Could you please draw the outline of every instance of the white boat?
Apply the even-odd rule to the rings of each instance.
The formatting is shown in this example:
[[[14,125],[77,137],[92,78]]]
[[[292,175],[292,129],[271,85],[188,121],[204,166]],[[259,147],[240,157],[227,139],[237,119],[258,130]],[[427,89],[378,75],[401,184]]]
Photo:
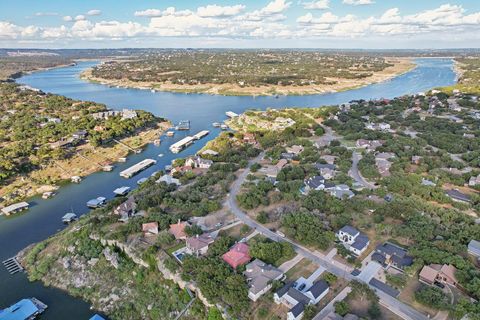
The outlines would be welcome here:
[[[74,221],[78,220],[78,218],[76,214],[71,212],[70,213],[66,213],[62,218],[62,222],[66,223],[70,223]]]
[[[222,124],[221,127],[222,130],[227,130],[228,128],[228,126],[224,124]]]
[[[167,131],[166,134],[166,136],[170,137],[174,136],[175,132],[173,131]]]
[[[55,194],[55,192],[44,192],[42,195],[42,199],[48,199],[54,196]]]
[[[155,141],[154,139],[154,145],[155,145],[157,146],[161,144],[161,140],[160,139],[156,139]]]
[[[211,125],[214,127],[218,127],[217,128],[221,126],[221,123],[217,122],[215,122]]]
[[[161,153],[161,154],[158,155],[158,157],[163,157],[165,155]]]

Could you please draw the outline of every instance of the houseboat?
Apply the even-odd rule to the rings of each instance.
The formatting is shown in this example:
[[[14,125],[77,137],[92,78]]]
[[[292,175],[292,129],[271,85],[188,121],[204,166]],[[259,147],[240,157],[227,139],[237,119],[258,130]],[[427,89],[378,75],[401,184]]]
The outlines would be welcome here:
[[[44,192],[42,195],[42,199],[48,199],[52,198],[55,194],[55,192],[51,192],[51,191],[49,192]]]
[[[183,130],[189,130],[190,128],[190,121],[188,120],[182,120],[184,121],[180,121],[178,125],[177,125],[175,129],[180,131]]]
[[[106,204],[106,198],[102,197],[98,197],[95,199],[89,200],[87,203],[87,207],[92,208],[98,208]]]
[[[39,300],[35,298],[30,298],[28,299],[23,299],[14,304],[6,309],[0,310],[0,319],[17,320],[32,320],[36,318],[46,310],[48,306]]]
[[[211,125],[214,127],[219,128],[221,125],[221,123],[217,122],[215,122]]]

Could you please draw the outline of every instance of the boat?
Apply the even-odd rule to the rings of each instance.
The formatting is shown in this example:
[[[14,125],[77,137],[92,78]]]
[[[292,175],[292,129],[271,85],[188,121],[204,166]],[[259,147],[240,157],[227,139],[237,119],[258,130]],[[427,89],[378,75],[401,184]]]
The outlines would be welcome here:
[[[163,157],[165,155],[162,153],[157,156],[159,157]]]
[[[48,199],[53,197],[56,193],[54,192],[44,192],[42,195],[42,199]]]
[[[106,204],[106,198],[104,197],[97,197],[96,199],[92,199],[87,202],[87,207],[92,208],[98,208]]]
[[[142,184],[148,180],[148,178],[142,178],[137,181],[137,185],[141,185]]]
[[[126,162],[127,160],[127,158],[125,157],[120,157],[119,159],[118,157],[118,162]]]
[[[215,122],[211,125],[214,127],[218,127],[216,128],[221,127],[221,123],[217,122]]]
[[[209,131],[208,130],[204,130],[202,131],[201,131],[194,135],[193,138],[196,140],[198,140],[209,134]]]
[[[130,190],[132,188],[125,186],[118,188],[113,191],[115,195],[119,196],[123,196],[127,194]]]
[[[62,218],[62,222],[65,223],[70,223],[74,221],[78,220],[78,218],[76,214],[72,212],[68,212],[70,213],[66,213]]]
[[[79,176],[72,176],[71,178],[71,182],[74,183],[80,183],[82,180],[83,179]]]
[[[22,299],[6,309],[0,310],[0,319],[25,320],[31,320],[35,319],[38,315],[42,314],[48,307],[48,306],[39,300],[35,298],[30,298],[26,299]]]
[[[151,92],[154,93],[157,91],[155,89],[151,89]]]
[[[159,144],[160,146],[161,140],[160,139],[156,139],[155,141],[154,139],[154,145],[158,146]]]
[[[102,170],[105,172],[111,172],[114,168],[114,166],[112,165],[106,165],[102,167]]]
[[[166,136],[171,137],[173,137],[175,133],[174,131],[167,131],[166,134]]]
[[[232,111],[228,111],[225,113],[227,117],[232,118],[238,117],[238,114]]]
[[[225,124],[222,124],[221,127],[222,130],[227,130],[228,128],[229,127]]]

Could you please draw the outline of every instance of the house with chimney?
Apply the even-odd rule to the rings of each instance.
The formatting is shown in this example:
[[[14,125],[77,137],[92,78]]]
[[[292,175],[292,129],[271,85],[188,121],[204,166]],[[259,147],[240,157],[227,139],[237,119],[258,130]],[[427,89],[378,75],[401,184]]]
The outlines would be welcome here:
[[[190,237],[189,236],[186,240],[186,252],[189,254],[197,256],[201,256],[206,254],[208,250],[210,244],[214,243],[214,239],[209,233],[205,233],[201,235],[197,235]]]

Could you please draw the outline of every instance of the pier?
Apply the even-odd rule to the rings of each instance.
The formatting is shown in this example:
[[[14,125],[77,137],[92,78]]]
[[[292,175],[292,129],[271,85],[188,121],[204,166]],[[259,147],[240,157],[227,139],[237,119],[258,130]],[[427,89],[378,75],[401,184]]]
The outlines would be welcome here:
[[[195,139],[195,138],[191,136],[188,136],[171,145],[169,149],[170,149],[171,152],[176,153],[180,152],[182,149],[192,144]]]
[[[146,159],[132,166],[131,167],[120,172],[120,176],[128,179],[149,167],[152,165],[156,164],[156,160],[150,159]]]
[[[230,111],[228,111],[225,113],[227,117],[231,118],[238,117],[238,114],[234,112]]]
[[[208,130],[204,130],[202,131],[201,131],[193,136],[194,139],[197,140],[198,140],[209,134],[209,131]]]
[[[24,269],[16,259],[17,258],[13,257],[3,261],[2,263],[10,274],[14,274],[21,271],[24,271]]]

